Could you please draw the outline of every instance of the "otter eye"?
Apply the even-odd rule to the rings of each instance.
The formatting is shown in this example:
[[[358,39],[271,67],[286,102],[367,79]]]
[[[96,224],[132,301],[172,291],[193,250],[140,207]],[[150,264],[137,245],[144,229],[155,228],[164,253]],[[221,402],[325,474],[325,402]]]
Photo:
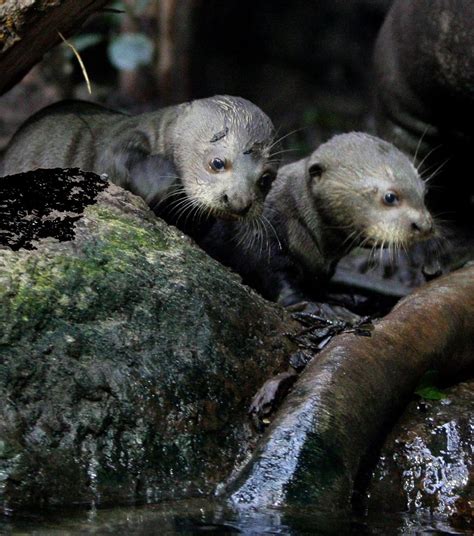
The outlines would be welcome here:
[[[270,190],[271,186],[274,181],[276,177],[276,173],[272,171],[267,171],[262,174],[258,180],[258,185],[261,191],[265,193],[266,193]]]
[[[386,192],[383,198],[383,202],[388,206],[393,206],[399,203],[399,199],[398,195],[393,192],[389,191],[390,192]]]
[[[219,158],[214,158],[210,160],[209,165],[212,170],[216,172],[220,172],[224,170],[226,164],[225,160],[223,160]]]
[[[324,170],[323,169],[322,165],[318,163],[314,163],[316,164],[311,165],[308,170],[310,177],[314,178],[318,177],[322,177],[321,176]]]

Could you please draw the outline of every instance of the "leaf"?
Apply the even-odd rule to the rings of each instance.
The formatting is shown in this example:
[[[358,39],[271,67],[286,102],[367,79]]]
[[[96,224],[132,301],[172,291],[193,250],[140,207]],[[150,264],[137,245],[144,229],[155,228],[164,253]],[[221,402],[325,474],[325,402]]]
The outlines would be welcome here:
[[[442,390],[437,387],[439,380],[439,372],[436,370],[428,370],[421,379],[419,384],[415,390],[415,394],[419,395],[421,398],[429,400],[440,400],[446,398],[446,396]]]
[[[153,58],[154,44],[148,37],[141,33],[124,33],[113,39],[110,43],[108,49],[108,57],[112,64],[119,70],[133,70],[140,66],[146,65],[150,64]]]
[[[421,398],[429,400],[441,400],[445,398],[446,398],[446,396],[443,391],[442,391],[436,387],[432,386],[434,387],[426,387],[415,390],[415,393],[421,397]]]

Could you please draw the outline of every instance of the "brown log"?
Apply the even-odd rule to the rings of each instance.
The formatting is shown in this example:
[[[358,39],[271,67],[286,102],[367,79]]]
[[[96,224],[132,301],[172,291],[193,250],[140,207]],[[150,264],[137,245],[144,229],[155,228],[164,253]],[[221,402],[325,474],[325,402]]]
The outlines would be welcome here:
[[[258,506],[311,504],[319,509],[346,509],[350,507],[355,481],[364,460],[403,409],[423,375],[428,369],[437,369],[444,378],[470,377],[474,372],[474,264],[433,281],[402,300],[388,316],[376,323],[370,338],[350,333],[339,335],[309,364],[285,401],[267,433],[262,439],[251,460],[229,487],[232,503]]]
[[[109,0],[0,0],[0,94],[5,93],[27,73],[36,63],[40,61],[46,52],[61,41],[60,33],[67,37],[80,27],[87,17],[99,8],[107,4]]]

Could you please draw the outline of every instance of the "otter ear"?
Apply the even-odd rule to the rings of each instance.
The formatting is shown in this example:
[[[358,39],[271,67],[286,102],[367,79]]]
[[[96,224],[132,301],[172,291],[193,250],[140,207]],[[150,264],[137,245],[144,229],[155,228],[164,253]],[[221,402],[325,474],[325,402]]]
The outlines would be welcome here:
[[[102,169],[106,170],[111,181],[120,186],[125,187],[129,187],[130,177],[130,170],[140,162],[144,160],[150,155],[151,149],[149,140],[146,133],[136,130],[117,139],[105,152],[103,156],[104,159]]]
[[[319,179],[322,175],[324,171],[324,169],[321,163],[316,162],[316,163],[311,164],[308,169],[309,176],[313,179]]]

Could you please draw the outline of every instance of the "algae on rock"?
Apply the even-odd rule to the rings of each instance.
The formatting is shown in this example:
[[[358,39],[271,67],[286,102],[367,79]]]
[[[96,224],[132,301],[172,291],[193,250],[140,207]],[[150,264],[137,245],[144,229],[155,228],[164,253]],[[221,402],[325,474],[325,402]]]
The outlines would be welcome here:
[[[48,237],[39,241],[35,250],[0,249],[0,458],[0,499],[5,508],[83,502],[108,503],[116,501],[153,500],[211,493],[250,448],[256,439],[245,415],[252,395],[268,377],[284,368],[291,344],[282,335],[289,325],[285,313],[240,284],[238,278],[203,253],[192,241],[154,216],[141,199],[111,184],[75,223],[75,239],[61,242]]]

